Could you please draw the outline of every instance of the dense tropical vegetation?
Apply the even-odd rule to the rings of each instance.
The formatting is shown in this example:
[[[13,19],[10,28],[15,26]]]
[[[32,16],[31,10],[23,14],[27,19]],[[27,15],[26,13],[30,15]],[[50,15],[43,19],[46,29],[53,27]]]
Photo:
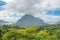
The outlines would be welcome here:
[[[32,27],[22,28],[18,26],[5,25],[0,26],[0,40],[60,40],[60,24],[55,24],[57,25],[50,25],[42,26]]]

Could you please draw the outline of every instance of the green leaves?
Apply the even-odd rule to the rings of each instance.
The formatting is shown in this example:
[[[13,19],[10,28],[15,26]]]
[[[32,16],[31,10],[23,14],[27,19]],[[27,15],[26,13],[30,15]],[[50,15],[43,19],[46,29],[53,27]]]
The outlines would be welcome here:
[[[56,36],[60,39],[60,30],[56,30],[56,33],[55,31]]]
[[[15,40],[20,38],[21,34],[19,32],[18,33],[16,29],[11,30],[10,28],[10,31],[4,34],[2,38],[4,40]]]
[[[0,29],[0,40],[59,40],[60,38],[60,29],[58,28],[60,28],[57,24],[56,26],[54,25],[50,25],[47,27],[48,26],[37,28],[33,27],[25,28],[16,28],[16,26],[8,26],[10,25],[7,26],[6,24],[5,28],[3,25]],[[7,27],[7,28],[6,29],[6,27]],[[42,29],[41,30],[41,28],[42,28]]]

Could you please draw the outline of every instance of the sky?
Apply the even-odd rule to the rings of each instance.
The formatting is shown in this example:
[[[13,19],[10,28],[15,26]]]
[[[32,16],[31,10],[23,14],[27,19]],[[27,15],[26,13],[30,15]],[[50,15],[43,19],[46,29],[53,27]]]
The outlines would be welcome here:
[[[15,22],[20,19],[22,19],[20,18],[27,14],[34,16],[38,18],[42,18],[40,19],[44,20],[44,22],[51,24],[53,24],[60,21],[60,0],[0,0],[0,20],[4,20],[10,22]]]

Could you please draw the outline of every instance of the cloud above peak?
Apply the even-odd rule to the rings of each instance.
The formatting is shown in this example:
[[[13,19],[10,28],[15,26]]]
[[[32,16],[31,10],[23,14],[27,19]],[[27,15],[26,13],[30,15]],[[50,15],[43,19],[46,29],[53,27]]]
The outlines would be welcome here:
[[[31,14],[32,12],[32,14],[38,12],[40,10],[44,11],[45,10],[50,9],[48,10],[53,9],[60,8],[60,0],[11,0],[7,1],[9,0],[4,1],[8,3],[7,4],[5,7],[6,10],[10,10],[17,11],[21,13],[27,13]]]
[[[50,19],[51,18],[51,20],[55,20],[56,19],[56,17],[58,18],[60,18],[60,16],[57,17],[57,16],[52,15],[52,16],[48,14],[47,14],[47,10],[57,9],[57,8],[60,8],[60,0],[1,0],[3,1],[6,2],[6,5],[4,5],[4,7],[5,9],[4,10],[9,10],[7,12],[9,11],[9,12],[13,12],[16,13],[16,16],[19,13],[19,14],[23,14],[24,16],[25,14],[29,14],[35,16],[39,15],[39,17],[41,17],[44,20],[46,21],[45,19]],[[45,14],[43,14],[45,12]],[[58,21],[57,19],[56,21]],[[54,17],[52,18],[52,17]],[[50,20],[49,20],[51,22]],[[8,14],[7,14],[8,15]],[[46,15],[46,16],[45,16]],[[48,16],[47,15],[48,15]],[[48,18],[47,18],[48,17]],[[60,20],[60,19],[59,20]],[[55,22],[55,21],[54,21]]]
[[[15,0],[15,1],[8,3],[5,7],[6,10],[18,11],[17,12],[29,14],[36,13],[37,11],[36,7],[34,5],[39,2],[36,0]]]

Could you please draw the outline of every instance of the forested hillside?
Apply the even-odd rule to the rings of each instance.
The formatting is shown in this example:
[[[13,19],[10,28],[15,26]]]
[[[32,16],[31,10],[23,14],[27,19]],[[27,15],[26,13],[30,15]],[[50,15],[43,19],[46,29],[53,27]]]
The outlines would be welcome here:
[[[56,24],[58,25],[52,25],[40,26],[27,28],[20,28],[19,26],[15,26],[7,25],[0,26],[0,40],[60,40],[60,24]]]

